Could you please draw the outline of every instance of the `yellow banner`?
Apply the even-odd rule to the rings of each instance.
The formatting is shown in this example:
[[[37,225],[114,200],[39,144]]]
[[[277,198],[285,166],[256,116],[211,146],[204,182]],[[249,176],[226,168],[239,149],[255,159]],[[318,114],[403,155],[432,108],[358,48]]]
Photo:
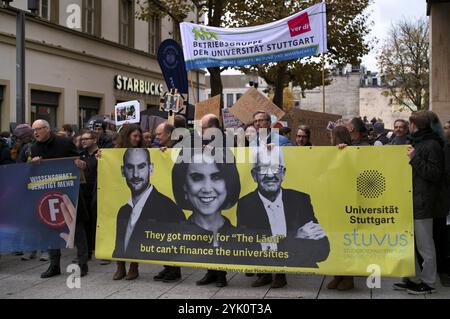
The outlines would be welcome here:
[[[123,260],[234,271],[284,273],[306,273],[332,275],[368,275],[378,270],[382,276],[404,277],[414,275],[414,249],[412,191],[412,174],[404,146],[387,146],[383,147],[348,147],[341,151],[334,147],[286,147],[268,162],[252,148],[232,149],[237,164],[222,164],[217,161],[222,155],[199,155],[190,150],[170,149],[163,152],[158,149],[103,149],[98,172],[98,218],[96,248],[96,258]],[[182,158],[190,160],[195,163],[174,163]]]

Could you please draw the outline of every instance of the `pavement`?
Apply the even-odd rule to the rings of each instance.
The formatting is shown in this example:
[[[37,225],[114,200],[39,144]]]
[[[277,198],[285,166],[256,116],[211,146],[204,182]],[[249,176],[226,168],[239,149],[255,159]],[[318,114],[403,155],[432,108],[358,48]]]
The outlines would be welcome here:
[[[195,285],[196,281],[202,278],[205,273],[205,269],[182,268],[182,280],[174,283],[155,282],[152,277],[161,270],[163,266],[147,264],[140,264],[140,277],[133,281],[113,281],[112,277],[116,266],[114,262],[108,265],[100,265],[100,261],[95,259],[89,262],[89,274],[81,279],[81,288],[70,289],[66,283],[71,273],[65,272],[67,266],[71,264],[75,255],[73,250],[64,250],[61,262],[62,275],[47,279],[41,279],[40,274],[47,269],[49,263],[37,260],[21,261],[19,256],[15,256],[11,254],[2,254],[0,260],[0,299],[7,299],[176,299],[450,299],[450,288],[444,287],[438,282],[436,286],[438,293],[430,295],[414,296],[406,293],[392,290],[392,283],[400,281],[396,278],[381,278],[381,288],[369,289],[366,285],[366,277],[355,277],[355,289],[343,292],[326,289],[327,283],[333,279],[329,276],[309,275],[287,275],[288,285],[280,289],[272,289],[268,286],[256,288],[249,287],[254,278],[240,273],[229,273],[227,277],[229,282],[228,287],[218,288],[213,285],[199,287]]]

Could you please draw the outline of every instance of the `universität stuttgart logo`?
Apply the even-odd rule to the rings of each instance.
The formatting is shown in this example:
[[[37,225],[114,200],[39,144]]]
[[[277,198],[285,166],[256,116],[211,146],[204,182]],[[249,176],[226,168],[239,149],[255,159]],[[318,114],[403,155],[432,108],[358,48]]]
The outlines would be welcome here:
[[[371,199],[380,197],[384,193],[386,189],[386,179],[383,174],[375,170],[366,170],[361,173],[357,179],[357,189],[360,195],[364,196],[365,198],[369,198]]]

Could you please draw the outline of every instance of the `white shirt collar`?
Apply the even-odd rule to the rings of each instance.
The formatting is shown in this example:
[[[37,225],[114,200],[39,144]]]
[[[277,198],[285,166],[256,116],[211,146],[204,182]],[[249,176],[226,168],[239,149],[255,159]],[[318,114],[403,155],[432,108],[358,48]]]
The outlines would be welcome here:
[[[274,202],[271,201],[266,198],[258,191],[258,194],[262,201],[265,208],[268,208],[269,206],[273,208],[274,206],[279,208],[282,207],[283,207],[282,196],[282,189],[280,189],[280,191],[277,197]]]
[[[129,241],[134,230],[136,224],[142,212],[144,206],[153,189],[153,185],[150,185],[144,192],[143,194],[137,203],[133,206],[132,198],[128,201],[128,205],[132,208],[132,212],[128,221],[125,237],[125,250],[127,249],[129,242]]]
[[[143,207],[145,203],[150,195],[154,187],[152,186],[154,185],[149,185],[151,186],[146,189],[143,194],[139,200],[136,204],[137,205],[133,205],[132,197],[129,198],[128,204],[130,207],[134,209],[135,207],[139,206]]]

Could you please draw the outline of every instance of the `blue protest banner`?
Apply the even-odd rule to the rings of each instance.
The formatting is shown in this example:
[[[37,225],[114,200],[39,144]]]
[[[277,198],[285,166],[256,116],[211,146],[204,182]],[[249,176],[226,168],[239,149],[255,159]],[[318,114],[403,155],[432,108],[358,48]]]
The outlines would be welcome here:
[[[68,247],[73,247],[80,180],[80,171],[75,165],[73,159],[44,160],[40,165],[28,164],[16,164],[0,166],[0,252],[28,251],[54,249]]]
[[[175,88],[182,94],[188,94],[188,84],[187,75],[183,53],[182,49],[176,41],[172,39],[168,39],[162,42],[158,50],[157,58],[168,88],[169,90]]]

